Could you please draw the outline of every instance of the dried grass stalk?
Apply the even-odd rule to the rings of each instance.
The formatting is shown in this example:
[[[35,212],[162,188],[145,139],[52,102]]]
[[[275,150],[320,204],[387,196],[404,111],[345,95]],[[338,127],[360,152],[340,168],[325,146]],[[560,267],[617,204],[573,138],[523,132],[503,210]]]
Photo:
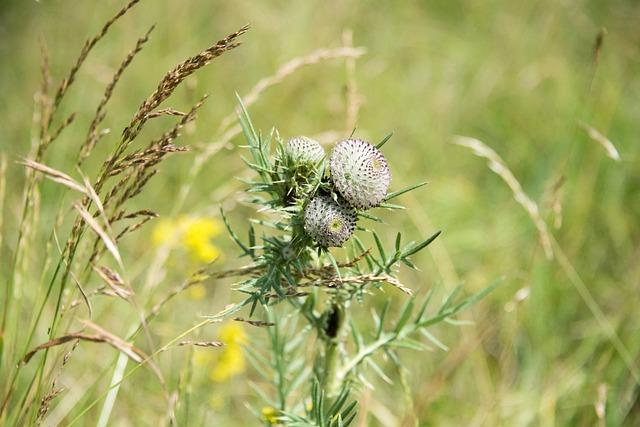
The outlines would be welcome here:
[[[498,154],[492,149],[485,144],[474,138],[462,136],[456,136],[453,143],[470,149],[478,156],[487,159],[489,168],[495,173],[500,176],[513,192],[515,200],[525,209],[538,231],[540,240],[547,259],[553,259],[553,251],[551,241],[552,240],[545,222],[541,216],[537,204],[525,194],[519,182],[512,173]]]
[[[80,293],[82,297],[82,299],[87,307],[90,319],[91,317],[92,319],[93,312],[88,295],[77,278],[75,274],[71,271],[70,270],[70,274],[76,285],[76,286]]]
[[[190,346],[205,347],[209,348],[214,347],[214,348],[223,347],[224,343],[217,341],[190,341],[186,340],[188,341],[182,341],[178,342],[177,346]]]
[[[357,124],[360,107],[362,104],[362,98],[359,94],[356,73],[356,61],[357,57],[353,56],[349,56],[345,58],[346,80],[346,101],[345,130],[349,131],[355,129]],[[353,33],[350,29],[344,31],[342,36],[344,48],[353,48]]]
[[[542,199],[544,200],[543,206],[553,214],[553,224],[555,229],[560,229],[562,226],[562,196],[564,183],[566,182],[566,175],[560,175],[546,191],[545,189],[545,194]]]
[[[121,77],[126,69],[131,63],[135,57],[143,48],[155,26],[151,26],[144,36],[138,39],[133,50],[130,51],[119,66],[105,90],[102,98],[96,109],[94,117],[90,126],[84,143],[79,152],[77,162],[79,166],[90,154],[101,137],[102,133],[97,130],[99,126],[106,116],[106,107],[113,94],[115,88]]]
[[[235,40],[248,30],[249,26],[244,26],[207,49],[177,65],[162,78],[155,91],[142,103],[133,117],[130,123],[123,132],[123,140],[130,141],[134,139],[140,131],[152,111],[171,95],[177,86],[181,84],[183,80],[192,74],[197,70],[207,65],[215,58],[230,50],[234,49],[241,44]]]
[[[275,323],[271,322],[256,320],[246,319],[238,317],[236,317],[232,320],[236,321],[246,323],[253,326],[260,327],[266,327],[275,326]]]
[[[362,56],[366,53],[365,49],[360,47],[356,48],[347,46],[333,49],[327,48],[319,49],[306,56],[297,57],[284,64],[272,75],[259,80],[254,86],[241,100],[247,109],[254,103],[264,91],[273,86],[278,84],[302,67],[315,64],[325,60],[344,58],[358,58]],[[220,133],[236,121],[236,114],[232,113],[222,120],[219,129]]]
[[[92,38],[86,41],[75,63],[72,67],[67,77],[61,82],[54,99],[54,108],[57,107],[64,96],[69,86],[74,82],[76,74],[86,59],[89,53],[94,47],[106,34],[112,25],[120,18],[128,12],[131,8],[137,4],[141,0],[132,0],[126,5],[104,24],[100,31]]]
[[[380,275],[368,274],[366,275],[361,275],[357,276],[340,278],[341,277],[324,278],[303,282],[298,286],[305,287],[311,286],[320,287],[327,287],[332,288],[337,287],[341,287],[348,284],[355,285],[363,285],[367,283],[383,282],[390,284],[398,289],[408,295],[413,295],[413,291],[404,285],[399,280],[387,275]]]
[[[52,104],[49,94],[51,83],[51,77],[48,50],[44,38],[40,36],[39,41],[41,56],[41,82],[39,91],[34,96],[34,109],[32,123],[33,127],[32,134],[32,151],[34,156],[40,141],[44,140],[47,130],[49,116],[51,112]],[[39,128],[39,139],[37,136],[36,128]]]
[[[62,388],[56,388],[57,383],[63,369],[67,364],[72,354],[79,345],[79,340],[76,340],[70,350],[64,355],[62,365],[53,379],[51,387],[49,391],[41,400],[40,406],[38,410],[37,418],[36,423],[38,425],[43,421],[45,416],[48,412],[51,401],[66,389]]]
[[[173,127],[158,138],[151,141],[147,147],[120,158],[118,152],[103,165],[103,171],[96,183],[96,188],[101,188],[108,177],[119,175],[124,175],[111,189],[104,198],[104,205],[109,208],[111,212],[116,212],[104,223],[112,224],[124,217],[124,211],[120,209],[123,204],[140,193],[157,171],[153,168],[162,161],[167,154],[187,151],[187,148],[175,146],[173,142],[179,135],[180,130],[187,124],[195,119],[197,111],[203,104],[207,97],[205,96],[196,103]],[[135,231],[156,215],[152,213],[138,223],[126,227],[115,238],[116,242],[126,234]],[[95,239],[89,260],[88,267],[104,252],[99,244],[101,239]]]
[[[605,136],[597,130],[584,122],[579,122],[579,127],[585,131],[590,138],[599,144],[603,147],[608,157],[616,161],[621,161],[620,155],[618,151],[612,142]]]
[[[117,247],[113,240],[111,238],[98,223],[93,217],[84,207],[75,202],[74,207],[80,214],[82,218],[96,233],[100,238],[109,252],[111,253],[118,263],[121,268],[123,268],[122,260]]]
[[[125,219],[129,219],[136,218],[141,216],[145,216],[153,218],[155,218],[159,216],[158,214],[152,211],[145,209],[141,210],[126,214],[123,211],[120,217],[120,218]]]
[[[93,38],[86,40],[75,63],[71,68],[67,76],[61,82],[52,101],[47,95],[49,84],[49,66],[47,57],[43,57],[43,85],[41,90],[44,108],[42,110],[40,138],[37,145],[35,160],[40,161],[49,145],[54,141],[61,131],[73,121],[74,115],[69,116],[58,129],[51,136],[49,132],[54,116],[60,103],[66,94],[68,89],[73,83],[78,72],[88,56],[90,52],[95,46],[106,34],[114,23],[128,12],[131,8],[137,4],[140,0],[132,0],[127,4],[105,23],[99,32]]]
[[[0,157],[0,252],[1,252],[3,240],[4,230],[4,208],[6,192],[6,181],[7,161],[5,153],[2,153]]]
[[[36,347],[27,353],[21,361],[22,365],[28,363],[36,353],[42,350],[67,343],[74,340],[78,340],[102,343],[106,343],[125,354],[135,362],[139,363],[148,358],[144,352],[113,334],[107,331],[95,324],[89,321],[84,321],[85,325],[96,332],[92,334],[81,332],[74,332],[48,341]]]
[[[48,139],[47,143],[50,144],[59,137],[63,130],[65,129],[73,123],[75,119],[76,115],[76,113],[71,113],[63,122],[48,138]]]
[[[134,294],[133,290],[128,286],[120,276],[120,275],[109,268],[105,266],[94,267],[94,270],[113,291],[117,296],[121,298],[126,300]]]
[[[134,224],[126,226],[115,238],[116,242],[118,241],[127,234],[131,233],[142,227],[145,224],[150,221],[154,217],[144,217],[142,220]]]
[[[184,116],[188,113],[185,113],[169,107],[152,112],[147,115],[147,119],[159,117],[164,116]]]
[[[595,299],[559,244],[548,230],[545,223],[540,216],[537,206],[532,200],[525,195],[519,183],[495,151],[476,139],[467,137],[456,137],[453,143],[472,149],[476,155],[485,158],[489,161],[489,168],[501,177],[513,191],[516,199],[525,209],[538,229],[543,246],[548,258],[556,260],[601,327],[614,347],[625,363],[630,373],[636,382],[640,382],[640,370],[629,350],[622,341]]]
[[[236,269],[214,272],[209,272],[208,267],[197,270],[185,282],[173,289],[167,294],[156,304],[152,308],[145,318],[145,322],[149,322],[156,316],[157,316],[164,305],[176,296],[194,285],[202,283],[208,280],[228,278],[229,277],[236,277],[255,274],[261,271],[265,267],[257,265],[251,265]]]
[[[68,175],[60,171],[38,162],[29,159],[25,159],[18,163],[36,171],[43,173],[48,178],[65,186],[88,196],[88,192],[87,188],[73,179]]]

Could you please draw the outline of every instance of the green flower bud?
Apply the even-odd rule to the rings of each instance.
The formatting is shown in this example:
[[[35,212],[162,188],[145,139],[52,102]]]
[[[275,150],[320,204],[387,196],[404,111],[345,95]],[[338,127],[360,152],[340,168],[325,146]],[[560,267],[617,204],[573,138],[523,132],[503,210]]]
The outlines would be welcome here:
[[[303,136],[298,136],[290,139],[285,146],[285,153],[293,160],[299,162],[316,164],[324,158],[325,154],[324,150],[318,142],[310,138]]]
[[[338,203],[328,196],[317,196],[311,200],[305,209],[304,214],[304,230],[317,244],[323,247],[341,247],[351,236],[354,232],[357,218],[355,210],[344,203]]]
[[[359,209],[365,209],[377,206],[385,199],[391,179],[391,174],[386,159],[376,147],[365,141],[354,139],[348,139],[338,143],[332,151],[330,159],[330,167],[331,177],[335,187],[345,200],[352,206]]]

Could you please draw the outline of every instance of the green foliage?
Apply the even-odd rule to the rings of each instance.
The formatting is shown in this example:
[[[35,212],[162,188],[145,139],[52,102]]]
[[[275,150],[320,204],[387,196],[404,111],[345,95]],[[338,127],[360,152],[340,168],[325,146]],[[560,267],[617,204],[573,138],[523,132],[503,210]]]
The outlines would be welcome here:
[[[256,130],[240,98],[239,119],[252,159],[244,162],[256,173],[257,181],[245,181],[250,200],[267,219],[251,219],[248,242],[243,242],[222,215],[231,237],[260,273],[239,283],[236,289],[248,297],[212,318],[221,318],[249,305],[251,315],[264,313],[267,317],[270,351],[266,354],[253,345],[245,347],[255,370],[274,387],[273,394],[254,384],[253,388],[271,408],[277,408],[278,419],[290,425],[303,426],[347,426],[355,419],[357,402],[346,403],[354,384],[369,384],[366,372],[372,372],[385,380],[391,381],[374,360],[375,355],[387,354],[401,368],[398,348],[426,351],[427,347],[420,340],[421,336],[432,337],[427,331],[428,327],[449,319],[493,289],[493,285],[475,296],[455,302],[461,288],[457,288],[431,316],[426,313],[432,293],[427,296],[418,311],[414,313],[416,302],[411,290],[400,283],[395,276],[399,263],[415,268],[410,258],[434,242],[441,232],[421,241],[402,244],[402,235],[398,231],[393,247],[387,250],[376,230],[370,232],[377,248],[377,255],[366,249],[359,238],[354,237],[348,246],[348,258],[339,263],[331,251],[314,243],[301,225],[305,206],[320,192],[336,197],[322,160],[314,164],[289,158],[277,131],[273,130],[265,138]],[[350,316],[359,304],[367,305],[367,297],[382,287],[385,282],[410,295],[396,321],[387,327],[388,302],[379,314],[374,308],[372,322],[359,328]],[[319,354],[305,354],[305,348],[314,339],[322,342],[323,348]],[[261,244],[257,244],[253,224],[262,228]],[[423,186],[419,184],[389,195],[391,198]],[[291,393],[305,385],[310,387],[309,394]],[[366,340],[375,329],[374,340]]]
[[[407,211],[374,210],[361,215],[361,228],[351,240],[357,256],[368,250],[380,263],[378,247],[368,229],[376,230],[388,258],[395,250],[396,227],[402,231],[401,245],[430,236],[436,227],[444,232],[430,248],[409,258],[421,271],[402,268],[399,276],[418,292],[414,316],[432,286],[431,316],[443,297],[461,282],[467,292],[477,292],[496,277],[505,276],[504,284],[462,316],[466,326],[450,328],[451,319],[425,330],[423,343],[445,350],[428,353],[399,350],[404,369],[395,373],[389,353],[371,358],[395,384],[370,376],[376,400],[366,402],[366,389],[357,418],[372,426],[420,425],[639,425],[637,382],[629,372],[638,362],[637,315],[640,190],[638,101],[640,97],[636,2],[489,1],[485,2],[372,2],[336,0],[276,4],[272,2],[189,0],[142,1],[97,47],[62,104],[60,121],[75,111],[75,127],[66,128],[44,162],[77,178],[74,154],[85,137],[108,76],[151,24],[157,24],[150,41],[123,77],[103,123],[112,132],[95,146],[98,154],[109,154],[118,135],[155,81],[179,59],[207,47],[217,35],[250,21],[253,27],[241,48],[212,69],[187,80],[165,106],[186,112],[201,93],[211,93],[196,125],[183,129],[182,141],[193,149],[164,163],[148,187],[134,202],[136,209],[149,208],[161,215],[122,243],[121,252],[129,280],[146,312],[199,268],[171,258],[160,264],[162,250],[150,245],[155,223],[181,215],[216,215],[219,202],[244,245],[256,254],[262,245],[263,225],[245,223],[246,205],[235,203],[235,192],[243,185],[229,177],[248,175],[236,149],[239,139],[222,137],[234,123],[235,89],[245,98],[259,81],[264,90],[251,102],[251,116],[265,124],[277,123],[282,136],[306,132],[325,143],[335,131],[347,137],[353,129],[376,145],[391,128],[395,135],[382,147],[394,173],[391,191],[427,180],[429,189],[407,193],[389,202],[405,205]],[[3,283],[9,276],[23,198],[24,168],[15,162],[29,155],[34,93],[41,79],[41,39],[48,48],[54,87],[75,60],[84,43],[123,2],[8,1],[0,1],[2,75],[0,79],[2,128],[1,152],[7,166],[0,266]],[[0,378],[4,391],[7,368],[13,370],[46,294],[54,266],[44,269],[47,258],[58,256],[56,238],[64,247],[67,221],[51,233],[59,209],[68,219],[70,194],[47,180],[41,185],[40,224],[32,230],[20,302],[9,302],[24,315],[10,319],[22,336],[16,348],[10,335],[2,337],[5,350],[14,348],[16,356],[5,360]],[[190,350],[184,347],[163,352],[156,360],[172,392],[179,382],[191,397],[179,394],[178,410],[188,406],[188,416],[178,416],[177,425],[252,425],[253,418],[242,404],[250,392],[242,376],[227,384],[211,383],[206,366],[195,364],[191,377],[182,368]],[[63,370],[58,363],[71,344],[51,352],[44,376],[34,378],[38,357],[23,368],[20,392],[33,380],[47,394],[53,374],[63,373],[57,387],[73,385],[51,400],[51,420],[68,409],[64,425],[109,387],[117,351],[89,343],[80,344]],[[502,181],[468,151],[450,144],[454,134],[476,137],[498,152],[533,201],[610,327],[602,328],[558,264],[543,257],[534,227]],[[206,295],[195,301],[188,290],[172,299],[151,324],[151,339],[157,343],[186,329],[200,313],[214,313],[229,304],[228,278],[202,281]],[[126,380],[115,399],[110,423],[142,422],[166,424],[169,401],[143,368]],[[345,331],[354,323],[369,344],[370,307],[385,318],[383,333],[394,327],[404,296],[383,284],[362,295],[366,304],[353,306]],[[90,293],[104,283],[77,277],[88,292],[96,322],[123,338],[140,316],[126,301]],[[343,58],[323,60],[281,78],[279,66],[322,48],[337,48],[344,30],[353,30],[353,42],[368,52],[354,62],[355,98]],[[225,256],[209,268],[216,272],[250,259],[225,235],[212,240]],[[56,284],[33,337],[33,345],[45,343],[58,290]],[[612,141],[622,160],[614,162],[578,123],[587,123]],[[620,356],[610,341],[611,330],[618,335],[633,361]],[[102,402],[76,423],[95,426]],[[347,101],[356,99],[361,107],[355,117],[345,121]],[[149,131],[172,124],[171,116],[149,120]],[[89,157],[82,170],[91,177],[101,166]],[[215,323],[202,331],[202,339],[217,339]],[[81,297],[71,281],[64,304]],[[145,351],[153,348],[141,332],[134,343]],[[379,267],[365,256],[359,265],[368,271]],[[322,317],[325,291],[313,302]],[[213,393],[225,396],[221,407],[210,403]],[[267,330],[247,328],[253,341]],[[86,306],[79,304],[77,318],[87,318]],[[214,356],[220,349],[197,350]],[[259,304],[255,315],[267,317]],[[358,369],[374,370],[366,361]],[[345,259],[338,250],[336,265]]]

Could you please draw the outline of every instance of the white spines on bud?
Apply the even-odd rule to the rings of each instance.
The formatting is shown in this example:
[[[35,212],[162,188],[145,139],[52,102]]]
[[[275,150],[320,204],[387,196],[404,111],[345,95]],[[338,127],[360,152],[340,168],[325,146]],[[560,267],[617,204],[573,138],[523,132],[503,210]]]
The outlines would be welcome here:
[[[331,154],[329,166],[333,183],[337,190],[350,205],[359,209],[365,209],[377,206],[385,199],[391,179],[391,174],[385,157],[376,147],[365,141],[356,139],[348,139],[340,142],[335,146]]]
[[[324,150],[318,142],[310,138],[303,136],[297,136],[290,139],[285,146],[285,153],[293,160],[299,162],[316,164],[324,158],[325,154]]]
[[[341,247],[351,236],[354,232],[357,218],[355,210],[344,203],[338,203],[328,196],[317,196],[310,201],[304,211],[304,230],[320,247]]]

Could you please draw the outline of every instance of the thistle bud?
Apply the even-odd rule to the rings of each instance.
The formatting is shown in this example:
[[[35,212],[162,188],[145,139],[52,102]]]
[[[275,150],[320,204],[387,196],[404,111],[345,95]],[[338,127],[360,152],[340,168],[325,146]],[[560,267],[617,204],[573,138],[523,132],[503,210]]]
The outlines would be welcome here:
[[[299,162],[316,164],[324,158],[325,154],[324,150],[318,142],[310,138],[303,136],[298,136],[290,139],[287,143],[285,149],[286,154],[293,160]]]
[[[328,196],[317,196],[311,200],[305,209],[304,214],[304,230],[317,244],[323,247],[341,247],[351,236],[354,232],[357,218],[355,210],[344,203],[338,203]]]
[[[365,209],[377,206],[385,199],[391,179],[391,174],[386,159],[376,147],[365,141],[354,139],[348,139],[338,143],[332,151],[330,159],[330,167],[331,177],[335,187],[345,200],[352,206],[359,209]]]

